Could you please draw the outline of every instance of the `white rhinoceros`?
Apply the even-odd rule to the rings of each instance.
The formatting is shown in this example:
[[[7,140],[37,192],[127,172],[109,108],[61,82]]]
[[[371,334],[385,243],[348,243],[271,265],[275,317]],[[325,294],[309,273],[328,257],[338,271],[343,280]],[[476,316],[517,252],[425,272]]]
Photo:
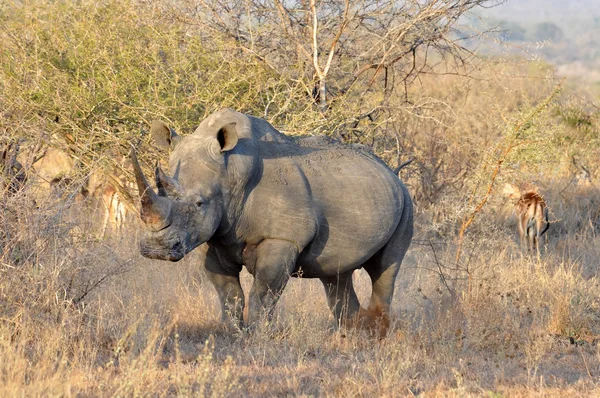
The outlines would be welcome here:
[[[181,138],[161,122],[153,123],[152,134],[160,145],[171,145],[170,167],[173,177],[169,177],[157,166],[155,178],[158,194],[151,189],[142,173],[133,150],[132,157],[141,199],[141,218],[146,226],[140,245],[142,255],[150,258],[177,261],[206,241],[209,247],[205,263],[206,271],[220,298],[223,318],[230,316],[239,324],[243,324],[244,295],[238,278],[243,266],[255,277],[249,297],[248,321],[252,325],[263,312],[270,314],[289,277],[321,278],[330,308],[339,324],[359,318],[359,314],[377,314],[387,320],[396,277],[413,235],[413,210],[409,193],[398,177],[379,159],[367,151],[325,140],[296,140],[277,131],[267,121],[224,108],[205,119],[192,135]],[[372,294],[367,312],[361,309],[352,284],[352,272],[363,267],[372,279]]]

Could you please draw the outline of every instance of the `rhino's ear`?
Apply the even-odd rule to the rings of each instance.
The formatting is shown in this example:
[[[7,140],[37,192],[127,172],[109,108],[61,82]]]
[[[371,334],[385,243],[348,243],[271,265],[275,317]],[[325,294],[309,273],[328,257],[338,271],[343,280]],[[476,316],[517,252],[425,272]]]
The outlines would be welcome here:
[[[169,128],[167,124],[163,122],[155,119],[152,123],[150,132],[153,138],[158,145],[163,148],[169,148],[174,149],[181,139],[181,137],[175,133],[176,132]]]
[[[224,126],[218,131],[217,135],[217,139],[221,148],[221,152],[231,151],[236,145],[238,141],[238,135],[237,131],[235,127],[236,123],[231,123]]]

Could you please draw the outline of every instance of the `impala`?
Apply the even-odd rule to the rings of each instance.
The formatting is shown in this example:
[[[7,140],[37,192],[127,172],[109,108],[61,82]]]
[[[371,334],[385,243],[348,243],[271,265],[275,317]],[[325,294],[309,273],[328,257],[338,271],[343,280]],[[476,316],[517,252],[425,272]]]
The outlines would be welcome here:
[[[539,242],[542,235],[547,232],[549,227],[548,214],[548,208],[546,203],[542,196],[538,193],[535,188],[522,190],[511,184],[507,184],[505,191],[511,199],[517,199],[515,206],[515,210],[517,217],[521,247],[526,245],[529,252],[536,251],[540,254]]]

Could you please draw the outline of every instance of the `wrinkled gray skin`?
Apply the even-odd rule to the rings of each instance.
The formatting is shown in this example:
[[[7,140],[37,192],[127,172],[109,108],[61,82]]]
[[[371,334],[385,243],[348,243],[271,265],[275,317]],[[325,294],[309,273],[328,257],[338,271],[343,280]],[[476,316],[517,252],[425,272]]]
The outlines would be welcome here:
[[[221,301],[223,319],[232,317],[239,326],[243,324],[242,315],[245,304],[239,276],[243,266],[255,277],[249,297],[248,321],[251,325],[265,312],[269,315],[290,277],[321,278],[330,307],[339,324],[356,315],[360,307],[352,283],[352,271],[363,267],[372,279],[372,294],[368,309],[388,312],[394,289],[394,282],[413,235],[413,211],[410,196],[398,177],[384,163],[369,152],[322,138],[293,139],[280,133],[264,120],[223,108],[204,120],[192,135],[180,138],[161,122],[154,122],[152,133],[159,144],[170,144],[173,150],[169,160],[172,178],[156,168],[157,195],[148,185],[132,152],[142,203],[141,217],[146,227],[141,242],[141,254],[150,258],[177,261],[204,242],[208,243],[205,267]]]

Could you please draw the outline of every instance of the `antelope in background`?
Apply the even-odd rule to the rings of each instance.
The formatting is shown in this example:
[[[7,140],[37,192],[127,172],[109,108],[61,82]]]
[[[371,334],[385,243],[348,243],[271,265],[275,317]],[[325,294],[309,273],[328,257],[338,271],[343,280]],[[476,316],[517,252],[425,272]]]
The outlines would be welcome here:
[[[124,228],[127,215],[132,212],[135,215],[136,209],[133,205],[133,200],[129,194],[131,187],[124,173],[115,168],[108,172],[99,170],[90,174],[85,187],[82,187],[82,193],[84,197],[95,199],[103,212],[103,217],[99,235],[100,238],[104,238],[109,230],[118,233],[122,232]],[[123,157],[120,162],[123,168],[127,168],[131,166]]]
[[[91,171],[85,178],[77,175],[78,171],[74,160],[67,152],[51,147],[42,149],[34,148],[41,153],[36,156],[29,173],[35,178],[43,193],[45,191],[54,198],[58,200],[66,199],[65,195],[70,192],[74,195],[72,203],[68,200],[64,202],[70,207],[73,202],[88,203],[81,210],[92,212],[98,211],[101,218],[98,222],[98,238],[104,238],[109,232],[121,233],[125,226],[125,221],[128,213],[136,211],[130,193],[130,185],[124,171],[131,166],[128,159],[124,156],[111,167]]]
[[[533,188],[521,189],[515,185],[506,183],[504,191],[510,199],[516,200],[515,207],[515,212],[517,216],[518,228],[521,246],[526,246],[529,253],[536,251],[539,256],[540,253],[539,242],[542,235],[549,229],[548,210],[546,203],[540,194]]]

